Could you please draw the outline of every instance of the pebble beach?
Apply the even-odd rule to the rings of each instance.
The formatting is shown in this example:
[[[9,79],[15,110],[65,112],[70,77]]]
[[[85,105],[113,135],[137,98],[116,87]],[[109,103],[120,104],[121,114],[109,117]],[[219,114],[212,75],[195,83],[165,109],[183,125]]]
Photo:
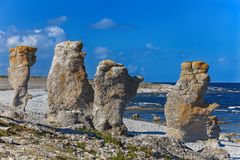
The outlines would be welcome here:
[[[37,88],[39,89],[30,89],[29,92],[33,97],[33,99],[29,100],[29,101],[26,108],[26,112],[30,113],[28,119],[30,121],[37,123],[44,123],[44,117],[47,115],[48,111],[47,98],[47,94],[46,89],[41,89]],[[133,136],[138,137],[149,135],[154,136],[158,136],[162,137],[166,136],[166,126],[149,122],[142,121],[129,119],[124,117],[123,121],[126,126],[128,129],[128,133]],[[221,134],[220,137],[220,144],[217,146],[229,152],[231,159],[240,159],[240,142],[234,142],[229,139],[225,134]],[[0,91],[0,102],[1,106],[0,108],[0,112],[4,111],[5,107],[11,104],[12,99],[13,95],[13,90],[4,90]],[[216,144],[211,143],[202,141],[198,141],[194,143],[186,143],[187,146],[196,151],[197,151],[201,149],[206,146],[211,145],[214,147]]]

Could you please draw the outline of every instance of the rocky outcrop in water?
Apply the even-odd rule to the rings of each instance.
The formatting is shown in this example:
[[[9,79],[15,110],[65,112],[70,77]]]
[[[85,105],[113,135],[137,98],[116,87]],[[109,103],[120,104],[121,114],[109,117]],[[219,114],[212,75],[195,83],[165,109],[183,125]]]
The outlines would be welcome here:
[[[94,96],[93,119],[94,127],[98,130],[102,131],[109,130],[113,133],[120,134],[126,134],[126,128],[122,121],[123,113],[127,105],[131,98],[133,98],[136,94],[139,83],[143,80],[143,78],[137,77],[130,77],[127,70],[122,64],[118,64],[109,60],[105,60],[99,63],[94,79],[94,84],[95,92]]]
[[[27,92],[28,88],[28,83],[30,76],[30,67],[32,67],[36,61],[36,58],[35,53],[37,49],[32,47],[26,46],[17,46],[16,48],[12,48],[10,49],[9,64],[10,65],[8,69],[9,82],[14,91],[14,96],[12,104],[11,111],[9,112],[10,111],[5,112],[5,115],[10,117],[14,116],[14,112],[25,112],[25,108],[29,99],[33,97]]]
[[[93,98],[94,93],[92,87],[89,83],[85,69],[84,60],[86,53],[82,51],[83,44],[78,41],[66,41],[56,45],[55,52],[51,68],[48,77],[47,81],[48,97],[48,101],[50,112],[48,117],[48,121],[63,126],[67,126],[76,124],[80,123],[84,123],[88,121],[88,117],[91,113]]]
[[[204,102],[204,93],[209,83],[210,79],[207,73],[209,68],[208,64],[201,62],[186,62],[182,64],[182,68],[180,78],[176,84],[173,89],[167,96],[167,101],[165,105],[165,113],[167,125],[167,134],[180,140],[189,141],[204,140],[208,139],[207,130],[207,121],[209,114],[219,105],[215,104],[208,104]]]

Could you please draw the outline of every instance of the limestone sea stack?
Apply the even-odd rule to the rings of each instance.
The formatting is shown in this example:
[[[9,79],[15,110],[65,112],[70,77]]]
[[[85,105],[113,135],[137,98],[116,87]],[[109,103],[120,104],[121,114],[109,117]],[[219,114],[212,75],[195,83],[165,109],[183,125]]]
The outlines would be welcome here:
[[[12,48],[9,50],[10,52],[9,68],[8,69],[9,82],[14,91],[14,96],[12,104],[12,108],[13,110],[20,109],[20,111],[25,111],[25,108],[27,104],[27,101],[33,97],[27,92],[28,87],[28,83],[30,76],[30,67],[32,67],[36,61],[36,58],[35,53],[37,49],[32,47],[26,46],[17,46],[16,48]]]
[[[204,102],[204,94],[210,81],[209,75],[207,74],[209,67],[207,63],[201,62],[186,62],[181,64],[181,73],[180,78],[177,82],[173,89],[167,96],[167,101],[165,105],[165,114],[167,125],[167,134],[178,139],[188,142],[200,140],[208,140],[207,127],[207,122],[209,114],[216,108],[218,107],[218,104],[208,104]]]
[[[129,76],[128,71],[122,64],[115,63],[114,61],[108,60],[104,60],[98,65],[96,73],[94,79],[94,87],[95,91],[94,95],[93,118],[93,122],[95,129],[101,131],[105,131],[109,132],[113,134],[122,135],[126,134],[127,129],[126,128],[122,121],[123,113],[128,103],[136,94],[139,83],[144,79],[140,77],[133,77]]]
[[[85,119],[91,114],[92,105],[94,96],[94,91],[87,78],[87,75],[84,64],[84,60],[86,53],[82,51],[83,44],[78,41],[66,41],[60,43],[56,45],[55,50],[53,61],[48,75],[47,84],[48,96],[49,114],[48,118],[49,122],[54,123],[61,126],[67,126],[76,124],[81,123],[85,123]]]

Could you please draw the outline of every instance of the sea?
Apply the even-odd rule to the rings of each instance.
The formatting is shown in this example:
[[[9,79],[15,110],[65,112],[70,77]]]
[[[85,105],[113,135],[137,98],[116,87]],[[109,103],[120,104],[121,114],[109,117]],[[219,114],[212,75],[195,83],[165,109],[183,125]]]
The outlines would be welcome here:
[[[235,133],[240,134],[240,83],[210,83],[205,95],[205,101],[208,103],[217,103],[221,106],[216,109],[212,114],[217,116],[219,121],[221,122],[220,126],[221,132],[226,133]],[[152,122],[154,115],[160,116],[163,121],[165,121],[164,110],[164,105],[166,101],[166,94],[146,93],[138,93],[135,97],[129,104],[129,106],[138,106],[146,108],[159,108],[156,110],[133,110],[124,112],[124,117],[131,118],[133,114],[138,113],[140,116],[140,118],[146,121]],[[174,85],[174,83],[165,83],[170,84]]]

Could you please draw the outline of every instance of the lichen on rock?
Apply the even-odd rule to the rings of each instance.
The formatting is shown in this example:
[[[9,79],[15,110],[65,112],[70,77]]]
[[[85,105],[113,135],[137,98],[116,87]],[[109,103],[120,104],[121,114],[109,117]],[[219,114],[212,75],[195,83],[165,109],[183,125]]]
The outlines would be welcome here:
[[[32,67],[36,61],[36,57],[35,53],[37,49],[32,47],[26,46],[16,46],[18,47],[9,49],[10,52],[9,61],[8,76],[9,82],[14,91],[14,96],[11,108],[3,113],[3,115],[10,117],[16,117],[17,114],[21,112],[25,112],[25,108],[27,104],[28,100],[32,98],[32,96],[27,92],[28,88],[28,83],[30,76],[30,67]]]
[[[94,87],[95,91],[94,95],[93,118],[93,123],[95,128],[100,131],[104,131],[108,130],[117,134],[126,134],[126,128],[122,121],[123,113],[128,103],[136,94],[139,83],[144,79],[140,77],[133,77],[129,76],[127,69],[121,64],[116,63],[110,60],[105,60],[100,62],[97,69],[94,79]]]
[[[210,81],[210,79],[207,73],[209,68],[208,64],[201,62],[186,62],[182,64],[182,68],[180,78],[177,82],[173,89],[167,96],[167,101],[165,105],[165,113],[167,125],[167,134],[181,140],[188,141],[204,140],[208,139],[206,123],[209,115],[214,109],[218,107],[218,104],[208,104],[204,102],[204,94]]]
[[[79,123],[85,122],[87,117],[91,114],[92,105],[93,101],[93,95],[94,95],[92,87],[89,83],[86,72],[84,64],[84,60],[86,53],[82,51],[83,44],[78,41],[66,41],[60,43],[56,45],[55,50],[53,61],[49,72],[47,81],[48,97],[48,103],[50,111],[48,118],[49,122],[52,122],[61,126],[65,126],[72,125]]]

